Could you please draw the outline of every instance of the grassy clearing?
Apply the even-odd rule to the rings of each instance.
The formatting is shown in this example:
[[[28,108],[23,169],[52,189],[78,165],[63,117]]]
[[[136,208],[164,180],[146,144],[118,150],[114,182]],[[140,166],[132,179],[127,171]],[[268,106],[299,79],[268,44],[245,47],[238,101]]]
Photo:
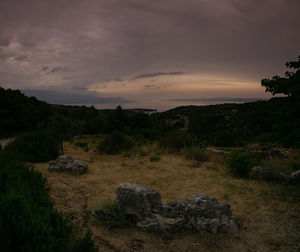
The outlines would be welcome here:
[[[89,173],[82,175],[76,175],[61,173],[51,173],[47,171],[48,163],[42,163],[34,165],[47,176],[51,189],[50,194],[59,210],[66,214],[71,214],[75,220],[82,221],[86,212],[93,212],[99,202],[108,198],[114,199],[117,185],[124,182],[131,182],[149,186],[161,192],[164,203],[177,199],[182,200],[195,194],[201,192],[217,198],[221,202],[227,202],[231,205],[233,215],[237,216],[241,227],[241,232],[235,235],[218,235],[218,248],[207,244],[202,234],[189,234],[176,236],[166,241],[154,234],[143,233],[131,227],[111,230],[98,225],[91,220],[89,226],[101,251],[112,251],[113,248],[125,251],[134,251],[134,247],[144,251],[283,251],[297,251],[300,247],[300,221],[299,217],[300,201],[300,192],[298,186],[288,186],[251,179],[245,179],[231,176],[224,164],[224,153],[210,154],[210,159],[199,164],[197,161],[187,159],[182,155],[177,155],[160,152],[161,161],[157,162],[151,162],[149,157],[156,154],[157,146],[151,145],[134,150],[132,157],[125,157],[121,154],[117,155],[102,155],[96,149],[97,144],[104,137],[100,136],[98,138],[88,137],[79,140],[89,143],[89,152],[85,152],[82,148],[76,148],[73,144],[65,143],[65,153],[79,159],[89,162]],[[291,169],[289,165],[294,156],[298,156],[299,152],[291,152],[289,157],[283,162],[287,170]],[[275,160],[268,160],[268,164],[276,166]],[[141,156],[141,151],[146,154]]]

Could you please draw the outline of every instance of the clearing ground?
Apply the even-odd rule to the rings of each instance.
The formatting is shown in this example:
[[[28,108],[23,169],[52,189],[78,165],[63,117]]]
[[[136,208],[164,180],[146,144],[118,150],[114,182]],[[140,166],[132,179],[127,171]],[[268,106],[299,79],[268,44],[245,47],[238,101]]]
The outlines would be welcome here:
[[[209,162],[197,162],[185,159],[181,154],[159,153],[161,160],[156,162],[151,162],[149,158],[156,149],[154,145],[141,147],[147,154],[139,155],[139,151],[134,151],[132,156],[124,155],[104,155],[96,152],[94,146],[101,139],[93,137],[83,137],[80,141],[89,143],[89,152],[69,142],[65,143],[65,154],[89,163],[89,173],[81,175],[75,175],[66,173],[48,172],[48,163],[35,164],[36,168],[42,172],[47,179],[51,189],[50,194],[58,210],[80,223],[86,222],[92,232],[100,251],[275,251],[300,251],[300,200],[294,186],[288,186],[256,180],[236,178],[227,173],[221,153],[213,153]],[[148,186],[161,192],[163,204],[176,199],[181,200],[200,192],[217,198],[219,202],[228,202],[231,206],[232,214],[238,217],[241,230],[237,235],[217,235],[217,245],[203,234],[186,234],[165,238],[158,235],[142,232],[132,227],[128,228],[111,229],[98,225],[92,214],[94,209],[101,200],[108,199],[115,199],[115,191],[118,185],[125,182],[137,183]]]

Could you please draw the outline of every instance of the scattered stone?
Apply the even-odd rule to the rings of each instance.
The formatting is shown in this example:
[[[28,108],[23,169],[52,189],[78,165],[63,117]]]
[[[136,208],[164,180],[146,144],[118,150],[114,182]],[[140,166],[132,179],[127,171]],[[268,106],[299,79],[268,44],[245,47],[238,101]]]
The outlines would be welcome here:
[[[214,198],[201,193],[199,193],[192,197],[181,201],[176,200],[162,206],[160,193],[150,188],[140,185],[127,183],[125,184],[120,184],[117,189],[117,201],[122,213],[135,223],[137,227],[145,231],[160,233],[167,235],[191,231],[204,230],[215,234],[220,233],[229,233],[231,234],[239,232],[239,228],[236,217],[230,215],[230,205],[226,203],[218,203],[217,199]]]
[[[77,160],[70,156],[60,156],[55,160],[53,160],[49,161],[49,165],[48,170],[51,171],[56,171],[58,172],[65,171],[77,173],[84,173],[88,171],[88,165],[87,163],[83,161]]]
[[[263,170],[264,169],[260,166],[254,166],[251,171],[250,174],[250,176],[254,176],[257,177],[261,175]]]
[[[279,177],[280,177],[284,184],[293,184],[300,183],[300,170],[294,172],[289,175],[286,174],[281,172],[278,173]]]

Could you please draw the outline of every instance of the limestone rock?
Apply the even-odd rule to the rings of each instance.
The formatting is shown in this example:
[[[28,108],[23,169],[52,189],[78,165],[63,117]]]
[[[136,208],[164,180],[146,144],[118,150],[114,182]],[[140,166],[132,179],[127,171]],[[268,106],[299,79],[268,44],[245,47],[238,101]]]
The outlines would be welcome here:
[[[60,156],[55,160],[53,160],[49,161],[49,165],[48,170],[51,171],[56,171],[60,172],[61,171],[65,171],[77,173],[84,173],[88,171],[88,165],[87,163],[83,161],[77,160],[70,156]]]
[[[300,170],[298,170],[292,173],[291,174],[292,179],[299,180],[300,180]]]
[[[221,232],[226,233],[237,233],[239,229],[236,218],[230,214],[230,205],[225,203],[218,203],[217,199],[201,193],[199,193],[192,197],[181,201],[173,201],[163,206],[161,202],[161,198],[160,193],[150,188],[141,185],[125,183],[127,184],[120,184],[117,189],[117,201],[121,211],[125,215],[131,220],[136,223],[137,227],[145,231],[165,234],[167,235],[190,231],[204,230],[216,234]]]
[[[121,211],[128,217],[135,222],[141,221],[148,217],[152,215],[152,213],[158,212],[162,208],[161,197],[160,193],[150,188],[141,185],[128,183],[123,183],[118,186],[117,191],[117,199],[118,205]]]

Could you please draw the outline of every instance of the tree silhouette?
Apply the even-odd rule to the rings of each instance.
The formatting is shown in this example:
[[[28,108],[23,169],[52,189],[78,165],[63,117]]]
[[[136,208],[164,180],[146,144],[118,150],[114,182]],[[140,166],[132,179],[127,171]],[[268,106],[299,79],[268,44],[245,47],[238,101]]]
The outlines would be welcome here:
[[[265,87],[266,87],[266,92],[269,92],[273,94],[271,95],[279,94],[283,94],[293,98],[298,97],[300,96],[300,56],[298,56],[298,61],[295,61],[287,62],[286,65],[289,69],[294,69],[294,71],[292,72],[288,71],[285,73],[285,77],[275,76],[274,75],[272,79],[264,79],[261,81],[261,85]]]

